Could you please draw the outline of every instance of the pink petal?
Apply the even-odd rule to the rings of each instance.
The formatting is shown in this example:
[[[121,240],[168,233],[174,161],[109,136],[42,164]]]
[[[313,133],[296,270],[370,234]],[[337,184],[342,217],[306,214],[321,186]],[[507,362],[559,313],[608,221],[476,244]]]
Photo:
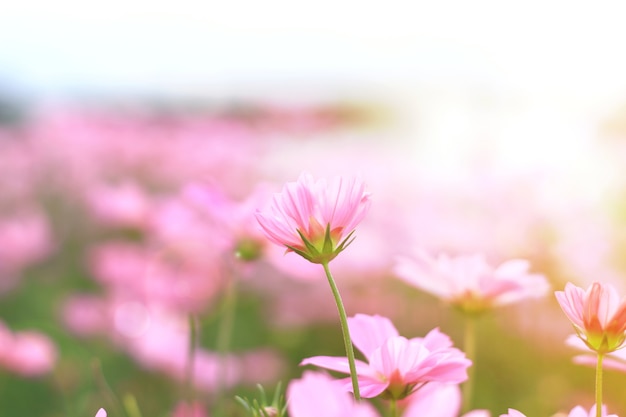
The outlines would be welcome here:
[[[549,287],[547,280],[541,274],[528,274],[528,261],[517,259],[505,262],[496,268],[489,265],[484,256],[479,254],[453,257],[441,254],[435,259],[423,251],[416,251],[411,258],[406,257],[398,259],[394,270],[399,277],[408,283],[445,300],[463,304],[465,300],[482,301],[485,307],[497,306],[512,303],[527,298],[533,298],[545,295]]]
[[[518,411],[514,409],[509,409],[507,414],[504,414],[499,417],[526,417],[525,415]]]
[[[545,296],[548,292],[550,288],[550,285],[545,277],[540,274],[524,274],[523,276],[512,278],[517,284],[517,288],[511,290],[500,294],[493,303],[496,305],[505,305],[520,301],[520,300],[530,298],[539,298]]]
[[[466,358],[464,353],[454,348],[450,348],[432,353],[420,366],[406,375],[407,380],[420,381],[433,381],[457,384],[467,380],[467,368],[473,363]]]
[[[398,336],[398,332],[390,320],[384,317],[376,315],[372,316],[362,314],[358,314],[348,319],[348,323],[350,332],[354,346],[358,348],[368,359],[372,355],[373,351],[383,345],[387,339]]]
[[[363,398],[374,398],[378,396],[386,390],[389,384],[375,379],[358,377],[358,381],[360,393]],[[350,388],[351,391],[351,385]]]
[[[583,315],[584,305],[584,292],[581,288],[577,287],[570,283],[567,283],[564,291],[556,291],[555,294],[556,298],[564,313],[573,324],[580,329],[584,329]]]
[[[530,263],[526,260],[518,259],[513,259],[504,262],[497,267],[494,272],[496,276],[503,278],[508,277],[516,277],[520,275],[525,275],[530,267]]]
[[[437,275],[434,260],[425,252],[417,250],[412,257],[398,257],[394,271],[396,275],[407,283],[416,287],[426,292],[434,295],[443,299],[450,298],[453,294],[446,279],[434,279],[434,276]]]
[[[389,383],[379,378],[370,377],[368,376],[358,375],[357,379],[358,379],[359,390],[362,398],[374,398],[376,397],[386,390]],[[352,382],[350,377],[346,377],[348,378],[343,378],[337,381],[341,384],[343,389],[349,392],[353,392]]]
[[[595,406],[593,406],[591,411],[587,412],[584,408],[580,406],[577,406],[572,409],[568,415],[568,417],[586,417],[595,416]]]
[[[410,340],[420,340],[428,350],[432,352],[441,349],[452,347],[453,345],[452,341],[449,336],[441,332],[438,328],[433,328],[427,335],[422,338],[416,338]]]
[[[480,280],[480,289],[481,297],[491,301],[495,304],[502,304],[502,298],[506,299],[506,295],[513,293],[524,292],[524,287],[519,282],[510,280],[497,280],[492,277],[486,277]]]
[[[307,358],[301,361],[300,366],[311,365],[334,371],[350,374],[348,359],[344,357],[318,356]],[[376,376],[367,364],[357,359],[354,364],[358,375]]]
[[[607,355],[603,360],[603,368],[617,371],[626,373],[626,363],[622,361],[614,359]],[[595,367],[597,364],[597,356],[590,354],[586,355],[578,355],[573,357],[572,361],[576,364],[592,367]]]
[[[343,417],[347,416],[364,417],[378,417],[373,407],[367,403],[355,403],[347,392],[337,389],[337,385],[333,379],[324,374],[315,372],[306,371],[301,379],[293,380],[289,385],[287,389],[288,410],[291,417],[316,417],[320,416],[331,417]]]
[[[429,383],[408,398],[409,404],[402,417],[420,417],[424,416],[435,417],[456,417],[461,407],[461,392],[458,386],[450,384]]]
[[[369,195],[365,191],[364,183],[356,179],[348,180],[339,177],[335,178],[327,185],[325,180],[314,181],[311,175],[307,173],[302,173],[296,182],[287,183],[280,194],[275,194],[268,209],[263,212],[257,211],[256,217],[262,229],[271,241],[282,246],[303,246],[298,231],[311,241],[318,241],[323,237],[326,226],[329,225],[335,239],[340,241],[344,234],[350,233],[364,217],[369,208]]]
[[[401,336],[388,339],[379,349],[374,351],[370,359],[370,367],[389,379],[397,370],[403,379],[407,373],[417,369],[425,359],[427,359],[430,352],[420,343],[413,343]]]

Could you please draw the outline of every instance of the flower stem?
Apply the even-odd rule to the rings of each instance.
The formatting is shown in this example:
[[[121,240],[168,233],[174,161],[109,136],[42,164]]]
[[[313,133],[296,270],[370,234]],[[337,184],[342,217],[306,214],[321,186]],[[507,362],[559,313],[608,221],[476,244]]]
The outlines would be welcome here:
[[[94,374],[96,382],[99,386],[103,396],[105,397],[110,407],[112,407],[116,413],[115,415],[124,416],[128,416],[125,409],[122,405],[122,403],[118,397],[109,385],[103,372],[101,363],[99,359],[95,359],[92,363],[92,367]]]
[[[394,398],[392,398],[390,402],[390,406],[389,417],[398,417],[398,413],[397,400]]]
[[[466,315],[465,319],[464,340],[464,350],[466,357],[472,361],[472,365],[467,369],[468,378],[462,386],[463,402],[463,412],[468,412],[471,408],[472,404],[473,388],[476,363],[476,318],[472,315]]]
[[[133,417],[142,417],[139,407],[136,400],[134,396],[130,394],[126,394],[124,398],[124,406],[128,416]]]
[[[349,364],[349,366],[352,383],[354,397],[357,402],[361,400],[356,370],[354,352],[348,326],[346,312],[338,289],[333,278],[328,265],[328,262],[323,262],[322,264],[330,286],[338,309],[343,336],[345,348]]]
[[[186,360],[185,379],[184,394],[187,401],[191,402],[195,399],[194,388],[194,378],[195,358],[198,341],[198,326],[196,317],[194,313],[189,313],[188,319],[189,331],[189,338],[187,356]]]
[[[235,312],[237,301],[236,281],[234,276],[230,276],[226,285],[223,303],[221,310],[221,319],[218,331],[216,343],[216,350],[222,361],[218,371],[218,384],[217,395],[221,394],[227,387],[229,368],[231,365],[227,357],[230,347],[232,339],[235,317]]]
[[[602,413],[602,381],[603,375],[602,363],[604,355],[603,353],[598,353],[597,355],[596,378],[595,382],[596,406],[596,417],[601,417]]]

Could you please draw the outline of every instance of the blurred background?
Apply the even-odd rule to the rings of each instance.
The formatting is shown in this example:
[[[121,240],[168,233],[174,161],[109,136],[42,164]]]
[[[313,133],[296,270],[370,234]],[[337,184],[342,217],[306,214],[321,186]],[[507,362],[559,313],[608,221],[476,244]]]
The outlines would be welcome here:
[[[0,416],[91,416],[103,405],[111,416],[128,416],[134,401],[144,416],[170,416],[180,400],[194,395],[213,416],[243,416],[233,395],[253,396],[256,382],[269,389],[302,373],[297,365],[304,356],[343,354],[334,306],[321,272],[266,242],[258,232],[253,215],[285,183],[307,170],[316,176],[361,175],[372,193],[372,210],[357,231],[355,243],[332,265],[351,316],[357,312],[390,316],[404,336],[421,336],[437,325],[462,346],[462,318],[441,302],[397,280],[392,271],[395,258],[415,247],[454,254],[481,253],[494,263],[523,257],[559,291],[568,280],[584,287],[596,279],[626,290],[626,105],[625,6],[619,2],[414,2],[177,1],[42,2],[28,0],[3,4],[0,20],[0,346]],[[511,407],[537,417],[593,403],[593,370],[570,363],[574,352],[563,343],[572,328],[550,295],[497,311],[480,319],[475,406],[498,415]],[[624,414],[622,373],[606,372],[606,401],[612,412]],[[197,351],[193,390],[185,386],[189,328],[197,328],[201,350]]]

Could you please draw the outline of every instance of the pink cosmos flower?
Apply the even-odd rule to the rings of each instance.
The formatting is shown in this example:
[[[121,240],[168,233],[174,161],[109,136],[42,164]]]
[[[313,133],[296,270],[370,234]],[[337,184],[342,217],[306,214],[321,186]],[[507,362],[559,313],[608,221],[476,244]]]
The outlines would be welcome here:
[[[95,417],[107,417],[107,412],[102,408],[100,408],[96,414]]]
[[[350,244],[353,231],[366,215],[370,205],[370,199],[361,180],[336,177],[328,183],[324,180],[314,181],[312,176],[305,173],[300,176],[297,182],[287,183],[280,194],[275,194],[269,207],[265,212],[257,211],[256,216],[259,223],[269,240],[294,252],[314,263],[324,263],[333,259]]]
[[[289,414],[293,417],[310,417],[325,416],[332,417],[337,416],[380,417],[368,402],[355,403],[343,390],[338,388],[335,380],[325,374],[311,371],[306,371],[301,379],[292,381],[289,385],[287,392]],[[458,417],[461,406],[461,393],[458,385],[451,384],[431,383],[405,399],[406,405],[401,417]],[[462,417],[489,417],[490,413],[485,410],[475,410],[463,415]]]
[[[596,407],[594,404],[588,412],[581,406],[577,406],[572,409],[568,415],[568,417],[595,417],[596,413]],[[524,414],[514,409],[509,409],[507,414],[503,414],[499,417],[526,417]],[[614,414],[606,415],[607,411],[605,405],[602,408],[602,417],[619,417]]]
[[[291,381],[287,389],[288,410],[290,417],[316,417],[320,416],[329,417],[379,417],[374,408],[369,403],[356,403],[345,391],[338,389],[332,378],[324,374],[311,371],[305,371],[301,379]]]
[[[4,368],[19,375],[26,377],[34,377],[48,373],[53,369],[56,363],[57,355],[57,351],[56,347],[50,339],[44,334],[34,331],[27,331],[13,332],[0,322],[0,367]]]
[[[620,299],[615,288],[609,284],[594,282],[586,291],[568,282],[564,291],[556,291],[555,295],[563,311],[572,323],[578,335],[589,348],[599,353],[606,353],[615,351],[623,345],[626,338],[626,298]]]
[[[356,369],[361,395],[366,398],[372,398],[381,395],[388,398],[402,399],[415,391],[428,382],[461,383],[467,379],[467,368],[472,364],[459,349],[453,348],[450,338],[436,329],[431,330],[425,337],[408,339],[398,335],[398,332],[389,319],[377,315],[373,316],[359,314],[347,320],[354,344],[365,356],[369,363],[356,360]],[[313,365],[340,372],[349,373],[348,359],[343,357],[316,356],[303,360],[300,365]],[[346,390],[351,389],[350,379],[346,378],[342,380]]]
[[[548,292],[549,284],[543,275],[528,273],[529,262],[518,259],[507,261],[496,267],[490,266],[482,255],[460,256],[452,258],[446,255],[442,254],[435,258],[418,249],[412,257],[402,257],[398,259],[395,269],[396,274],[403,280],[412,285],[436,296],[458,307],[467,312],[477,313],[499,306],[513,303],[526,298],[536,298],[544,295]]]

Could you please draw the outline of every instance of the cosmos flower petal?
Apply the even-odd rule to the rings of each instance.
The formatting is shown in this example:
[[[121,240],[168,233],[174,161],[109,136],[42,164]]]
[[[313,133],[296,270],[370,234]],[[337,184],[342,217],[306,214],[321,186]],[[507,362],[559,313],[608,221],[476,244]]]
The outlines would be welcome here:
[[[509,408],[509,409],[507,414],[503,414],[499,417],[526,417],[524,414],[514,409]]]
[[[467,369],[472,363],[460,350],[450,347],[450,339],[436,328],[425,337],[409,339],[398,335],[392,324],[380,316],[370,316],[361,315],[353,317],[351,323],[360,323],[360,332],[372,331],[373,335],[358,334],[366,351],[370,352],[368,364],[358,360],[356,364],[357,377],[364,397],[376,396],[382,394],[387,398],[403,399],[417,388],[430,382],[457,383],[467,380]],[[349,370],[347,358],[323,357],[318,356],[306,359],[300,363],[314,365],[348,374]],[[436,349],[431,352],[426,346],[429,342]],[[374,347],[375,342],[381,342],[380,346]]]
[[[445,254],[433,256],[419,249],[413,252],[411,256],[399,257],[393,270],[399,278],[416,287],[458,307],[467,312],[474,313],[485,311],[495,307],[513,303],[524,299],[544,296],[550,288],[545,276],[538,274],[532,274],[528,272],[529,264],[526,260],[516,259],[506,261],[496,266],[489,265],[483,255],[479,254],[450,257]]]
[[[564,291],[555,292],[556,298],[564,313],[574,326],[579,336],[589,348],[597,352],[606,353],[613,352],[623,346],[626,339],[626,300],[620,300],[617,292],[612,285],[594,282],[585,290],[570,283],[566,284]]]
[[[319,356],[307,358],[301,361],[300,366],[311,365],[317,366],[329,370],[350,374],[348,359],[345,357]],[[358,374],[365,375],[373,375],[373,374],[369,366],[365,363],[359,360],[355,360],[355,366]]]
[[[344,241],[364,218],[370,206],[370,199],[361,180],[335,177],[328,183],[323,179],[315,181],[309,173],[302,173],[296,182],[286,183],[282,192],[274,195],[270,205],[266,210],[254,213],[262,230],[270,241],[298,254],[313,263],[323,263],[331,260],[345,248]]]
[[[290,417],[316,417],[320,416],[331,417],[342,417],[346,416],[363,417],[379,417],[374,408],[369,403],[355,403],[347,392],[337,388],[338,386],[334,380],[327,375],[318,372],[306,371],[303,375],[301,379],[293,380],[287,388],[288,410]]]
[[[403,414],[403,417],[420,417],[424,416],[437,417],[457,417],[461,406],[461,391],[458,385],[452,384],[442,384],[433,382],[426,385],[411,396],[407,398],[409,404]]]
[[[394,326],[388,318],[376,315],[372,316],[362,314],[358,314],[348,319],[348,324],[354,346],[360,350],[364,354],[366,358],[370,357],[376,348],[380,347],[387,339],[398,336],[398,332]]]

